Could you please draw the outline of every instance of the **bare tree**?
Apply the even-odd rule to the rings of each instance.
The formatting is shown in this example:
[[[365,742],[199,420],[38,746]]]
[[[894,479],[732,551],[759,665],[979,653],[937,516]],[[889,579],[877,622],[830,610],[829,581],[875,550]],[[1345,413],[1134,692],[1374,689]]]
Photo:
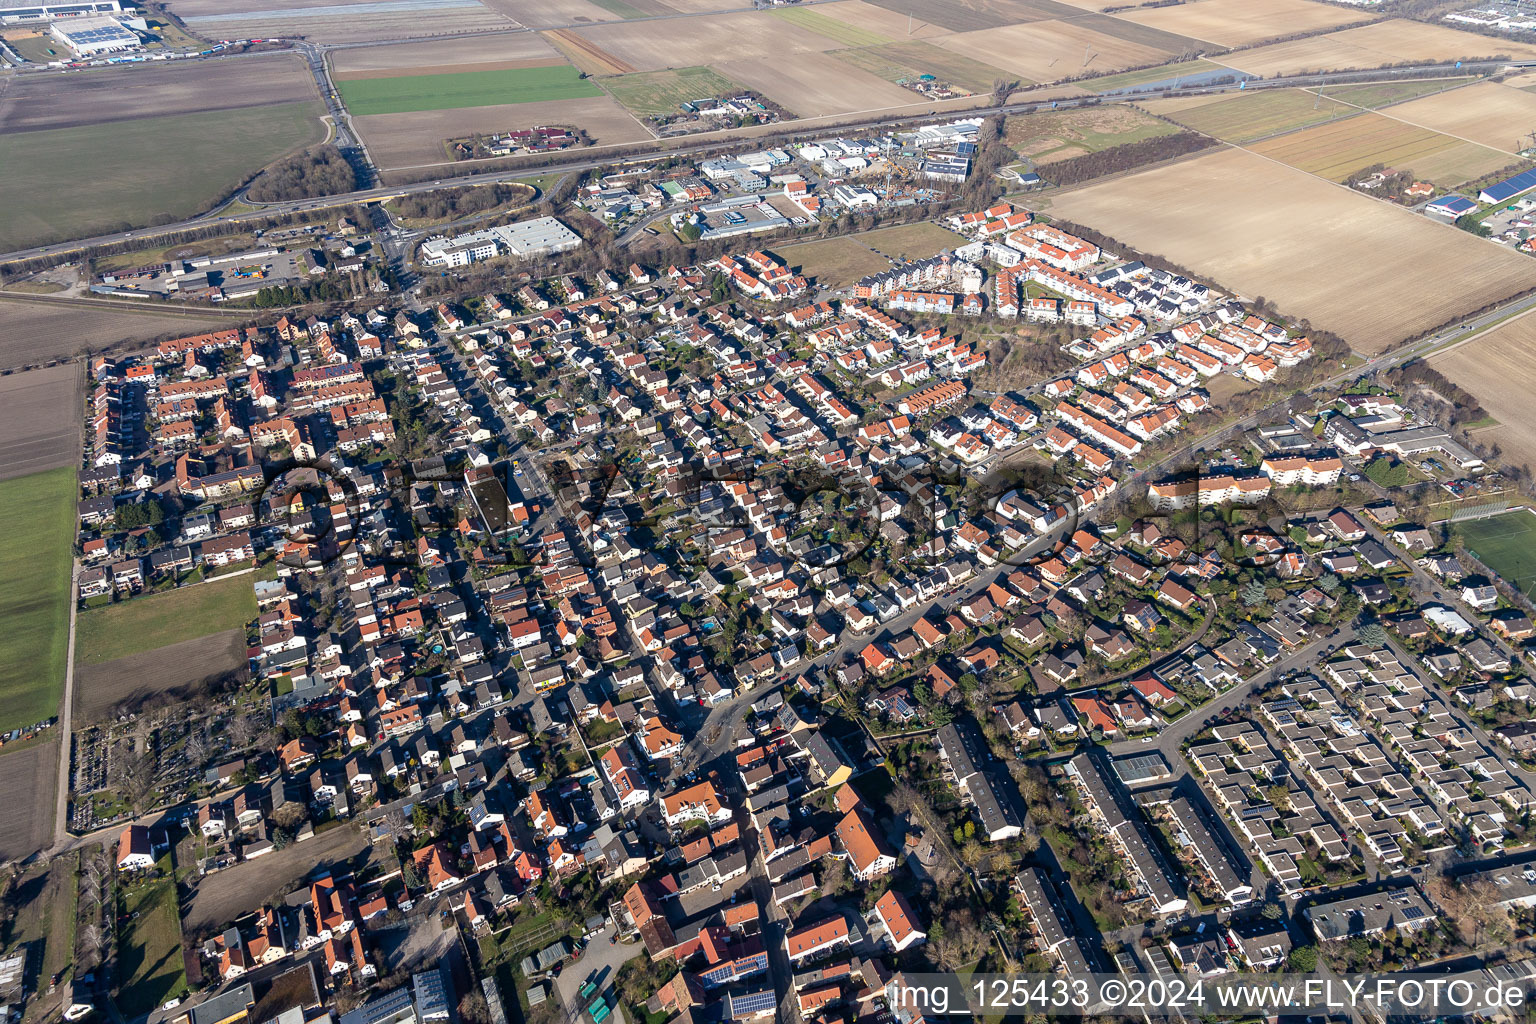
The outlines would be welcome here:
[[[194,771],[200,771],[206,763],[209,755],[209,744],[207,732],[205,727],[197,727],[190,731],[185,743],[185,753],[189,764]]]

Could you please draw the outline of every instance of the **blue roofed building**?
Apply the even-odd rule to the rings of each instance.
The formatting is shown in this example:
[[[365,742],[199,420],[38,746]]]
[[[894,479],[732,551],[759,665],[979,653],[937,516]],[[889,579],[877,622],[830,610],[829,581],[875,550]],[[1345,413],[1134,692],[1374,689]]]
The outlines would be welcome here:
[[[1465,197],[1457,195],[1448,195],[1428,203],[1425,207],[1425,213],[1442,215],[1453,218],[1458,218],[1479,209],[1477,203]]]
[[[1483,190],[1479,195],[1479,200],[1485,203],[1502,203],[1536,187],[1536,167],[1503,180]]]

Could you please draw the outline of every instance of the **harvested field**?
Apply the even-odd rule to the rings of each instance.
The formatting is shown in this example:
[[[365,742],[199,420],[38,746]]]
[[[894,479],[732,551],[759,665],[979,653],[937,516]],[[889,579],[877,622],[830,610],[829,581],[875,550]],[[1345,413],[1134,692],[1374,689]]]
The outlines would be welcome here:
[[[1512,154],[1525,148],[1530,141],[1522,136],[1536,124],[1536,95],[1497,83],[1483,82],[1433,96],[1429,96],[1393,106],[1389,116]]]
[[[1096,93],[1103,93],[1122,90],[1133,90],[1138,87],[1206,75],[1213,72],[1231,71],[1208,60],[1200,59],[1166,64],[1083,81],[1083,88]]]
[[[0,732],[31,726],[58,714],[68,656],[68,627],[71,602],[72,547],[75,535],[76,470],[71,465],[0,481],[0,523],[5,523],[6,541],[0,548],[0,649]]]
[[[1021,156],[1043,163],[1099,151],[1123,144],[1174,133],[1178,129],[1132,106],[1116,104],[1008,117],[1005,126],[1005,142]]]
[[[172,11],[182,14],[190,30],[209,38],[301,37],[319,43],[366,42],[410,38],[421,34],[424,19],[430,19],[431,32],[442,34],[467,33],[510,28],[514,24],[508,17],[474,0],[360,0],[354,3],[313,3],[284,4],[281,0],[259,0],[261,9],[254,9],[189,15],[185,12],[199,5],[173,0]]]
[[[1413,172],[1416,177],[1448,188],[1503,168],[1509,163],[1509,156],[1374,113],[1363,114],[1254,143],[1250,150],[1336,182],[1346,182],[1366,168],[1378,164]]]
[[[0,787],[14,796],[0,804],[0,860],[19,860],[51,845],[53,834],[60,735],[68,735],[64,729],[55,729],[49,737],[17,750],[0,754]]]
[[[1440,61],[1499,56],[1536,57],[1536,46],[1483,36],[1440,26],[1405,20],[1391,19],[1358,28],[1266,46],[1229,55],[1221,61],[1241,70],[1264,77],[1327,70],[1373,69],[1411,61]]]
[[[248,861],[198,879],[193,897],[184,917],[185,927],[190,931],[223,925],[248,911],[251,906],[275,898],[285,886],[308,877],[321,864],[338,876],[360,869],[370,856],[370,844],[358,824],[346,824],[301,843],[295,843],[255,860]]]
[[[1536,392],[1536,317],[1528,315],[1500,326],[1467,342],[1427,357],[1432,366],[1472,394],[1489,414],[1499,421],[1497,425],[1476,432],[1478,439],[1486,443],[1497,443],[1503,451],[1503,461],[1516,466],[1527,464],[1536,469],[1536,418],[1531,415],[1530,396]]]
[[[345,48],[331,52],[331,66],[336,74],[507,61],[537,61],[559,64],[563,59],[540,34],[531,32],[504,32],[416,43]]]
[[[536,58],[501,61],[491,61],[463,64],[431,65],[397,69],[383,69],[332,73],[332,80],[338,82],[401,79],[416,77],[435,77],[455,75],[463,73],[492,72],[515,70],[560,68],[570,66],[557,55],[552,58]]]
[[[227,690],[249,680],[244,629],[232,629],[95,664],[76,667],[72,727],[76,728],[116,718],[120,713],[135,712],[159,704],[185,701],[205,694]]]
[[[594,26],[559,34],[566,39],[572,36],[593,46],[623,66],[602,73],[622,73],[635,70],[650,71],[673,67],[722,64],[742,60],[769,60],[798,53],[827,51],[838,45],[834,40],[793,24],[766,11],[692,17],[683,22],[668,20],[631,24]]]
[[[320,99],[303,60],[290,55],[276,54],[220,61],[190,61],[141,66],[92,69],[65,74],[25,75],[13,78],[0,94],[0,138],[26,132],[78,127],[94,127],[117,121],[175,116],[175,112],[208,112]]]
[[[935,36],[949,34],[951,28],[947,23],[934,20],[927,20],[920,14],[909,19],[907,15],[861,0],[838,0],[838,2],[819,4],[815,9],[818,13],[846,24],[896,40],[906,42],[930,39]]]
[[[248,573],[142,596],[80,613],[77,619],[76,666],[98,665],[181,642],[244,627],[257,616],[253,574]]]
[[[1286,89],[1257,91],[1215,98],[1204,96],[1145,101],[1139,104],[1142,108],[1195,130],[1227,142],[1241,143],[1356,114],[1356,107],[1328,98],[1320,100],[1313,94],[1303,90]]]
[[[349,111],[356,116],[447,110],[510,104],[539,103],[602,96],[601,90],[581,76],[575,68],[560,63],[553,66],[471,70],[448,74],[404,75],[380,78],[351,78],[338,81],[337,88]]]
[[[867,28],[825,15],[812,8],[792,8],[773,8],[772,13],[780,19],[828,38],[844,46],[855,47],[884,45],[895,40]]]
[[[584,72],[590,75],[617,75],[635,72],[639,69],[572,31],[566,30],[553,30],[543,33],[545,38]]]
[[[774,251],[800,273],[815,280],[819,286],[837,288],[846,287],[861,278],[888,269],[891,265],[889,260],[874,253],[855,236],[842,236],[779,248]]]
[[[652,138],[650,134],[610,97],[604,97],[457,109],[450,113],[426,111],[356,117],[352,121],[365,140],[374,159],[384,169],[449,163],[443,144],[447,138],[463,138],[478,132],[488,133],[539,124],[559,124],[579,126],[596,144],[614,144]]]
[[[825,54],[801,52],[727,63],[719,66],[721,72],[772,99],[784,107],[804,117],[876,110],[930,103],[928,99],[867,72],[829,60]]]
[[[1302,0],[1190,0],[1174,6],[1138,9],[1115,13],[1114,17],[1137,24],[1210,41],[1224,47],[1243,46],[1282,36],[1358,23],[1374,17],[1366,12]]]
[[[115,309],[86,308],[7,297],[0,297],[0,368],[15,367],[92,352],[98,352],[126,341],[145,342],[163,337],[194,334],[229,324],[227,320]]]
[[[154,117],[45,131],[0,131],[0,206],[8,215],[0,219],[0,250],[12,250],[43,242],[60,241],[141,226],[161,218],[179,220],[205,211],[270,162],[323,139],[325,130],[318,119],[321,108],[318,100]]]
[[[1224,287],[1250,297],[1264,295],[1290,317],[1304,318],[1340,336],[1360,353],[1377,354],[1399,341],[1536,284],[1536,267],[1525,257],[1382,202],[1373,200],[1247,152],[1228,149],[1060,194],[1050,200],[1050,214],[1092,227],[1150,254],[1161,255]]]
[[[992,66],[965,56],[947,51],[928,42],[917,41],[896,43],[880,46],[833,51],[829,55],[888,81],[913,80],[924,74],[930,74],[950,84],[977,94],[989,93],[995,81],[1007,77],[1006,73]]]
[[[612,97],[632,112],[641,116],[675,114],[683,102],[709,97],[734,95],[742,92],[742,86],[707,67],[695,67],[625,75],[604,79],[601,84]]]
[[[487,0],[488,6],[521,25],[534,29],[555,28],[594,23],[601,23],[621,20],[624,16],[588,0]],[[725,7],[731,4],[723,2],[716,6]]]
[[[1036,82],[1049,82],[1164,62],[1174,55],[1168,51],[1116,38],[1083,26],[1076,22],[1043,21],[978,32],[960,33],[935,40],[936,44]]]
[[[64,363],[56,366],[0,377],[0,480],[77,464],[80,456],[80,427],[82,415],[82,367],[75,363]]]

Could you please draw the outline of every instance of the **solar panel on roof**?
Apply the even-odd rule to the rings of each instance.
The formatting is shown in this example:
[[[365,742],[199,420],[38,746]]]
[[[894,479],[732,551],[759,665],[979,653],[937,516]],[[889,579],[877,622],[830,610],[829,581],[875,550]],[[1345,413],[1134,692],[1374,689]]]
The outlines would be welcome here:
[[[1414,920],[1425,915],[1423,908],[1416,906],[1408,906],[1403,909],[1403,917],[1407,920]]]
[[[732,1015],[749,1015],[768,1011],[774,1008],[776,1004],[775,994],[771,989],[738,996],[733,996],[730,1001]]]
[[[1485,202],[1495,203],[1504,201],[1516,195],[1536,187],[1536,169],[1532,169],[1520,173],[1488,187],[1482,191],[1481,196]]]

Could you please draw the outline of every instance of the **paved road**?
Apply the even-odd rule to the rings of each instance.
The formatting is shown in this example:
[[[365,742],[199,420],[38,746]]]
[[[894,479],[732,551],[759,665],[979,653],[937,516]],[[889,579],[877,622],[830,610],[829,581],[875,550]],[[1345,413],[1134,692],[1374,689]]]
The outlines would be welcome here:
[[[763,145],[780,145],[797,138],[811,138],[835,130],[856,133],[923,118],[924,112],[908,109],[851,122],[837,120],[821,128],[809,121],[788,122],[783,132],[747,137],[735,135],[676,146],[669,139],[625,146],[626,151],[642,147],[649,151],[616,157],[579,155],[548,165],[454,175],[452,165],[444,165],[442,179],[392,187],[370,188],[335,196],[266,205],[259,214],[226,218],[212,212],[166,226],[111,234],[0,253],[0,263],[52,255],[63,255],[94,245],[155,236],[220,221],[235,222],[277,213],[298,213],[374,201],[433,190],[440,187],[510,181],[533,174],[561,173],[623,166],[652,159],[655,155],[680,156],[700,155],[739,146],[748,138]],[[1486,61],[1463,64],[1429,64],[1383,71],[1334,72],[1249,81],[1247,90],[1386,81],[1440,72],[1468,75],[1491,74],[1513,62]],[[1023,114],[1098,105],[1104,101],[1097,95],[1045,101],[1026,101],[952,111],[957,116],[988,116],[992,114]],[[1147,99],[1174,92],[1184,95],[1219,94],[1238,90],[1236,84],[1179,87],[1175,85],[1150,87],[1122,95]],[[338,130],[346,128],[346,120],[336,119]],[[324,90],[330,92],[327,76]],[[237,54],[222,59],[239,59]]]

